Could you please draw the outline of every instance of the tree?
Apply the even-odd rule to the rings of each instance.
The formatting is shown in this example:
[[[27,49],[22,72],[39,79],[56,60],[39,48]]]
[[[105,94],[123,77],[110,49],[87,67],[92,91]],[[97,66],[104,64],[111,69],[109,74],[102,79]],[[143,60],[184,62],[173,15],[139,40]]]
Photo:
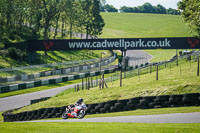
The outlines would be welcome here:
[[[100,14],[99,1],[97,0],[93,0],[92,13],[93,18],[92,23],[93,21],[92,25],[92,29],[91,34],[94,36],[101,35],[103,30],[103,28],[105,24],[103,19]]]
[[[100,11],[102,12],[106,11],[104,9],[104,7],[106,4],[106,0],[100,0]]]
[[[104,6],[104,10],[108,12],[118,12],[118,8],[117,10],[114,6],[107,4]]]
[[[154,13],[154,9],[152,5],[149,3],[145,3],[145,4],[141,6],[141,7],[143,11],[143,13]]]
[[[38,38],[42,35],[40,35],[40,31],[42,28],[42,22],[41,24],[42,20],[43,16],[42,17],[43,12],[42,7],[42,1],[40,0],[29,0],[27,3],[27,20],[29,27],[32,32],[32,38]]]
[[[157,12],[161,14],[166,14],[166,8],[163,6],[159,4],[157,6]]]
[[[85,0],[87,1],[83,1],[82,4],[83,10],[85,13],[85,18],[84,25],[86,33],[86,39],[88,39],[88,38],[91,33],[92,27],[91,29],[92,23],[92,18],[93,18],[92,14],[91,10],[92,12],[92,0]]]
[[[120,8],[120,12],[124,12],[137,13],[152,13],[163,14],[167,14],[180,15],[180,12],[175,9],[170,8],[168,9],[167,9],[163,6],[159,4],[157,6],[153,6],[149,3],[148,2],[146,3],[141,6],[133,7],[129,7],[123,6]]]
[[[170,8],[168,9],[167,10],[167,14],[178,15],[180,15],[180,12],[179,11],[175,9]]]
[[[181,12],[182,17],[183,15],[184,21],[188,23],[190,27],[193,32],[197,32],[197,33],[200,38],[200,1],[198,0],[182,0],[182,1],[178,3],[178,7]]]
[[[100,0],[100,4],[103,6],[105,6],[106,2],[106,0]]]
[[[73,35],[73,32],[86,33],[88,38],[88,35],[92,35],[96,36],[101,34],[104,24],[104,22],[100,14],[100,5],[105,5],[105,0],[98,0],[0,0],[0,43],[7,41],[15,40],[15,41],[31,39],[48,39],[52,38],[56,39],[57,35],[61,33],[61,37],[65,37],[67,30],[70,34],[71,39]],[[60,29],[61,32],[58,32],[58,29]]]
[[[77,15],[76,10],[77,12],[75,0],[67,0],[66,3],[67,1],[65,8],[65,13],[67,17],[67,21],[69,25],[70,40],[71,38],[72,40],[73,27],[76,20]]]
[[[42,0],[43,4],[43,8],[44,10],[43,14],[44,22],[44,31],[43,35],[45,39],[49,39],[49,37],[48,33],[51,29],[50,30],[51,25],[52,24],[50,24],[53,19],[58,12],[59,14],[60,6],[60,5],[64,4],[60,1],[58,0]]]

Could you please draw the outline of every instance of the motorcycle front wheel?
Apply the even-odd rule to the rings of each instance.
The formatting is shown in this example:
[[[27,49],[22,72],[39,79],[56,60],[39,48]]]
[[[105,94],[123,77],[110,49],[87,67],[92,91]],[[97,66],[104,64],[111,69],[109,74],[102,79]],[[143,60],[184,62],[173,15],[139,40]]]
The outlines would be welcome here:
[[[68,119],[68,112],[66,110],[62,115],[63,120],[64,119]]]
[[[85,111],[83,110],[82,110],[79,112],[78,119],[82,119],[85,115]]]

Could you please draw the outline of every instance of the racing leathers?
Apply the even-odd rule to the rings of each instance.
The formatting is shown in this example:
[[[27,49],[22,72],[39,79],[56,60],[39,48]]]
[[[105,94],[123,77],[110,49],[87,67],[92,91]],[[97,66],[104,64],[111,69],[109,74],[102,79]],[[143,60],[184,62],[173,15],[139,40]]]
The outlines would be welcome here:
[[[73,108],[73,113],[71,113],[72,116],[76,118],[77,116],[78,111],[82,109],[82,108],[86,108],[86,106],[82,101],[81,105],[80,103],[76,103]]]

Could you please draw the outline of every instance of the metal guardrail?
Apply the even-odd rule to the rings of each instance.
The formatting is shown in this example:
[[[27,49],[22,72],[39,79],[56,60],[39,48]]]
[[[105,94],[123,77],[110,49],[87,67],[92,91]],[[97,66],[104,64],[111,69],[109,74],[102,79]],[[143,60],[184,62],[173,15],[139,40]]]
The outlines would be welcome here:
[[[5,78],[0,78],[0,85],[3,86],[11,84],[23,83],[21,82],[26,81],[31,81],[43,79],[60,77],[65,75],[74,74],[72,75],[80,73],[93,71],[97,69],[98,69],[100,61],[98,60],[93,60],[96,62],[91,62],[87,64],[86,63],[82,65],[76,65],[72,67],[63,68],[51,70],[45,71],[39,73],[29,74],[25,74],[13,76]],[[101,65],[105,67],[106,67],[116,59],[116,54],[112,55],[114,56],[108,57],[107,57],[101,60]]]

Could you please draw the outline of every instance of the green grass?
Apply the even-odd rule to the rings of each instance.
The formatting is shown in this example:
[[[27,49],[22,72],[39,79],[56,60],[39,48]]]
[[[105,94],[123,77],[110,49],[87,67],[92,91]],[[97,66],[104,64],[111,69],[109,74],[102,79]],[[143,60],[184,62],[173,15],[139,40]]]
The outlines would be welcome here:
[[[3,120],[2,112],[0,112],[0,122],[4,121]]]
[[[174,56],[176,55],[176,50],[169,50],[159,49],[157,50],[145,50],[145,52],[150,53],[148,54],[152,55],[152,60],[151,58],[150,62],[156,62],[169,60]]]
[[[52,63],[58,62],[69,61],[73,60],[74,61],[84,59],[89,59],[100,58],[101,54],[102,51],[103,53],[103,50],[96,51],[86,50],[73,50],[69,51],[52,51],[48,52],[48,56],[46,61],[46,58],[42,58],[44,56],[44,52],[42,51],[38,51],[37,53],[41,55],[41,59],[44,61],[42,62]],[[106,56],[110,56],[110,52],[106,51]]]
[[[27,65],[27,63],[23,62],[19,63],[19,62],[8,57],[4,57],[0,55],[0,68],[4,68],[14,66]]]
[[[156,81],[156,72],[154,72],[150,74],[145,74],[138,77],[136,76],[137,77],[128,78],[123,80],[123,86],[119,88],[119,80],[111,83],[108,83],[109,88],[101,90],[98,89],[98,87],[90,90],[86,90],[78,92],[68,92],[67,90],[50,99],[46,101],[31,105],[21,109],[18,112],[33,110],[41,108],[54,107],[58,107],[72,104],[74,103],[81,97],[85,99],[85,103],[89,104],[92,103],[107,102],[105,101],[120,99],[126,99],[141,96],[148,96],[167,95],[174,94],[195,93],[199,93],[200,91],[200,85],[199,80],[200,78],[196,76],[196,72],[197,62],[192,62],[191,65],[191,69],[190,66],[190,62],[186,62],[181,65],[181,74],[180,71],[180,66],[178,67],[164,69],[159,71],[159,79],[160,80]],[[137,74],[137,71],[133,72]]]
[[[179,133],[177,132],[186,133],[198,133],[200,130],[200,124],[172,124],[150,124],[140,123],[142,124],[136,123],[0,123],[0,127],[1,133],[11,133],[16,132],[25,133],[29,132],[32,133],[55,133],[53,132],[60,133],[103,133],[101,132],[110,133],[128,133],[132,132],[137,133],[144,133],[148,132],[161,133]]]
[[[190,31],[188,27],[189,26],[186,26],[182,20],[181,16],[175,15],[157,14],[127,13],[101,13],[102,16],[105,22],[105,26],[103,30],[103,34],[99,37],[104,38],[139,38],[144,37],[142,38],[155,37],[184,37],[193,36],[188,32]]]

